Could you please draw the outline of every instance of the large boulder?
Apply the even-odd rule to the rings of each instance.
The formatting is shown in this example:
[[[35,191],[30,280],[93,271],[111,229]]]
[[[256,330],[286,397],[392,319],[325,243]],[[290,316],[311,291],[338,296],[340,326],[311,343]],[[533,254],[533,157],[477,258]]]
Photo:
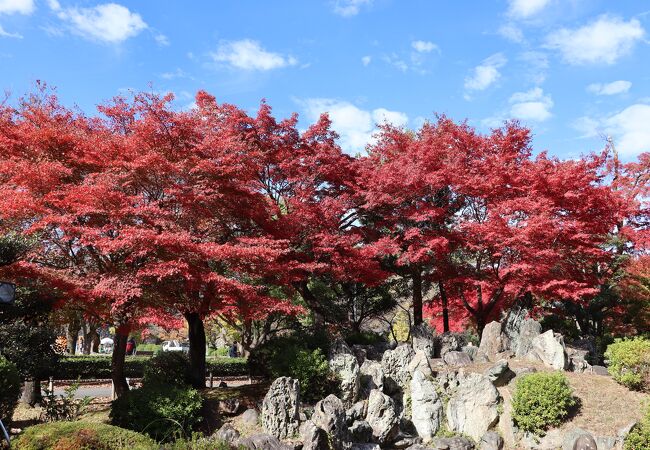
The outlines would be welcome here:
[[[238,440],[235,447],[253,450],[292,450],[288,445],[284,444],[275,436],[268,434],[259,433]]]
[[[493,384],[498,387],[507,384],[513,377],[514,379],[515,374],[509,367],[508,360],[500,360],[493,366],[486,370],[484,374],[488,377]]]
[[[410,382],[411,376],[409,369],[409,365],[415,354],[413,348],[408,344],[402,344],[393,350],[387,350],[383,355],[381,363],[384,373],[384,390],[390,394],[401,392],[405,392]]]
[[[479,347],[479,352],[491,360],[495,360],[499,354],[508,349],[502,332],[501,322],[494,321],[489,323],[484,327]]]
[[[445,332],[439,336],[438,340],[439,344],[439,351],[436,355],[443,359],[447,353],[453,351],[460,351],[465,344],[466,340],[465,336],[459,333]]]
[[[499,393],[487,376],[475,373],[469,373],[459,378],[459,386],[452,394],[447,405],[446,414],[449,430],[469,436],[477,442],[498,420],[498,411]]]
[[[436,438],[433,443],[433,449],[459,450],[470,450],[474,449],[474,445],[470,440],[465,437],[457,436],[445,438],[446,437]]]
[[[533,341],[536,337],[540,335],[542,329],[541,325],[538,321],[531,319],[525,319],[521,324],[517,334],[510,340],[510,348],[514,353],[516,357],[523,357],[531,350]]]
[[[373,390],[370,394],[368,401],[368,408],[366,420],[372,429],[373,440],[380,444],[385,444],[395,437],[399,429],[400,418],[394,401],[388,396],[377,390]]]
[[[382,365],[380,362],[371,360],[365,360],[360,368],[360,394],[363,398],[367,398],[372,390],[377,389],[383,391],[385,373]]]
[[[351,448],[351,439],[346,420],[346,412],[342,401],[334,395],[333,394],[318,402],[315,406],[311,420],[315,426],[324,430],[327,434],[333,450],[345,450]]]
[[[479,450],[502,450],[504,446],[504,439],[497,432],[493,431],[487,431],[482,437],[479,444]]]
[[[346,410],[346,420],[349,426],[356,421],[365,419],[367,411],[367,401],[363,400],[356,403]]]
[[[222,442],[228,443],[229,445],[233,446],[240,437],[240,433],[229,423],[225,423],[213,436],[214,438]]]
[[[300,427],[300,435],[303,446],[302,450],[329,450],[329,445],[327,433],[322,429],[315,425],[313,421],[309,420],[302,423]]]
[[[568,368],[567,358],[564,341],[562,336],[558,334],[554,334],[552,330],[548,330],[533,339],[531,348],[526,357],[531,360],[539,360],[556,370],[564,370]]]
[[[432,380],[428,378],[420,371],[415,371],[410,385],[411,391],[411,420],[419,436],[428,441],[434,437],[440,428],[443,417],[443,405],[436,390],[436,385]]]
[[[443,359],[445,363],[450,366],[457,367],[463,367],[471,364],[472,360],[469,354],[461,351],[449,351],[444,355]]]
[[[273,381],[263,401],[261,419],[264,430],[270,434],[280,439],[286,439],[298,433],[299,423],[300,389],[298,380],[287,377],[280,377]]]
[[[588,432],[584,430],[578,428],[570,431],[565,435],[562,445],[562,450],[597,450],[601,447],[597,447],[596,441],[592,435]]]
[[[571,371],[581,373],[590,371],[591,367],[587,360],[589,354],[588,350],[573,347],[569,346],[566,346],[567,359],[568,369]]]
[[[433,376],[433,371],[431,367],[430,360],[423,351],[417,351],[411,360],[409,364],[408,370],[411,376],[411,378],[415,371],[420,371],[424,374],[429,376]]]
[[[436,339],[435,330],[431,328],[428,324],[424,322],[413,328],[411,332],[412,345],[415,352],[422,351],[429,358],[434,358],[436,353]]]
[[[341,397],[344,403],[348,405],[353,404],[358,398],[360,390],[360,372],[357,358],[353,355],[345,353],[334,354],[329,361],[330,370],[335,373],[340,380],[341,390]]]
[[[366,421],[362,420],[358,420],[353,423],[350,428],[350,431],[353,442],[372,442],[373,431],[372,427]]]

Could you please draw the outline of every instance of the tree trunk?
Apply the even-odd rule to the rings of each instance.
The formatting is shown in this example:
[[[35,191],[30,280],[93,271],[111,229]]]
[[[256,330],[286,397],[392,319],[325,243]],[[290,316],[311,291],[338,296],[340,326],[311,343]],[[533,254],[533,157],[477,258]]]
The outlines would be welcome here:
[[[81,329],[80,323],[79,323],[78,319],[74,318],[70,322],[67,326],[66,332],[67,346],[67,352],[73,355],[76,353],[76,349],[78,340],[79,333]]]
[[[91,351],[93,353],[99,353],[100,339],[99,333],[96,330],[95,333],[92,338]]]
[[[479,340],[479,342],[482,337],[482,334],[486,324],[485,321],[486,321],[482,314],[477,314],[476,316],[477,332]]]
[[[96,330],[97,326],[89,322],[83,328],[84,331],[83,352],[84,355],[89,355],[93,351],[93,347],[96,336],[98,338],[98,334]]]
[[[129,328],[123,325],[117,327],[114,342],[111,365],[112,371],[112,379],[116,396],[120,397],[129,391],[129,387],[126,380],[124,368],[125,364],[126,346],[128,340]]]
[[[42,399],[41,390],[41,384],[39,379],[33,379],[31,380],[25,380],[22,395],[20,400],[22,403],[27,404],[32,407],[36,405],[41,403]]]
[[[450,332],[449,320],[448,301],[447,294],[442,281],[439,281],[439,288],[441,299],[442,310],[443,318],[443,332]]]
[[[421,271],[418,269],[414,269],[412,273],[413,289],[413,325],[416,327],[423,322],[422,278]]]
[[[312,312],[314,319],[314,327],[317,329],[322,329],[325,325],[325,319],[323,314],[321,313],[320,308],[318,301],[314,295],[309,288],[307,281],[303,281],[297,284],[297,289],[300,293],[303,299]]]
[[[206,338],[204,326],[202,319],[199,313],[193,312],[184,313],[188,325],[189,343],[190,343],[189,354],[191,373],[191,383],[194,388],[205,388],[206,364]]]

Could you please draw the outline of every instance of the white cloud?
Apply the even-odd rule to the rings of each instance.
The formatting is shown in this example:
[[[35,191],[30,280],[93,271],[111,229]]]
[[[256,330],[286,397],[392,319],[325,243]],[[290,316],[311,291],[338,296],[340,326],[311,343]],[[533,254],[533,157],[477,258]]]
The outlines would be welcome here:
[[[0,15],[5,14],[9,15],[12,14],[17,14],[28,15],[32,13],[35,8],[33,0],[0,0]]]
[[[432,42],[428,41],[416,40],[411,43],[412,47],[418,52],[423,53],[428,53],[434,50],[438,50],[438,46]]]
[[[368,6],[372,4],[373,0],[334,0],[334,11],[335,13],[344,17],[351,17],[357,15],[360,11],[363,6]]]
[[[522,30],[518,27],[512,24],[507,24],[500,27],[497,33],[508,40],[516,43],[520,43],[524,42],[524,38]]]
[[[117,44],[135,36],[148,27],[139,14],[132,12],[127,8],[121,5],[113,3],[102,4],[89,8],[73,8],[61,9],[57,1],[49,1],[50,7],[57,12],[58,17],[70,24],[75,32],[88,39]]]
[[[512,95],[509,100],[511,104],[510,115],[514,118],[526,121],[542,122],[548,119],[552,116],[550,110],[553,106],[553,101],[549,95],[545,95],[541,87],[537,87],[525,92],[519,92]]]
[[[167,36],[161,33],[159,33],[154,36],[155,41],[158,45],[163,46],[169,46],[170,42]]]
[[[509,0],[509,6],[508,13],[511,17],[519,19],[527,19],[539,13],[551,3],[551,0]]]
[[[604,64],[613,64],[622,57],[630,53],[637,41],[642,40],[646,32],[637,19],[632,19],[626,22],[620,18],[607,15],[602,15],[589,24],[575,29],[561,29],[548,35],[546,39],[546,46],[559,51],[566,62],[576,65],[599,63]]]
[[[475,67],[471,75],[465,78],[464,86],[467,91],[481,91],[486,89],[496,82],[500,77],[501,75],[498,69],[504,66],[508,61],[502,53],[496,53],[483,61],[479,66]]]
[[[409,66],[407,62],[401,58],[395,53],[390,53],[392,54],[382,56],[382,60],[398,69],[403,72],[408,72]]]
[[[379,108],[372,110],[364,110],[346,101],[324,98],[312,98],[302,102],[309,120],[316,121],[322,113],[328,113],[332,123],[332,127],[340,136],[340,146],[347,152],[352,154],[363,151],[368,143],[372,142],[376,124],[389,123],[398,126],[405,126],[408,122],[408,116],[401,112],[388,110],[384,108]]]
[[[364,66],[368,66],[371,62],[372,60],[371,56],[367,55],[361,58],[362,63]]]
[[[4,37],[21,39],[24,37],[21,34],[17,33],[6,32],[0,24],[0,37]]]
[[[650,128],[647,123],[650,123],[650,105],[646,104],[638,103],[632,105],[617,113],[603,118],[582,117],[575,121],[572,126],[583,133],[583,137],[593,137],[601,135],[612,136],[616,147],[619,152],[623,157],[630,158],[644,152],[650,151]]]
[[[533,83],[539,85],[545,81],[547,74],[547,70],[549,66],[548,56],[544,53],[536,51],[528,51],[521,54],[520,57],[521,61],[525,63],[527,78]]]
[[[623,80],[620,80],[609,83],[595,83],[591,84],[587,87],[587,91],[593,93],[597,95],[614,95],[628,92],[632,85],[630,81]]]
[[[264,50],[258,41],[247,39],[229,42],[223,42],[216,51],[211,54],[212,58],[217,62],[226,63],[232,67],[244,70],[256,70],[265,71],[295,65],[298,63],[297,59],[291,56],[285,56]]]

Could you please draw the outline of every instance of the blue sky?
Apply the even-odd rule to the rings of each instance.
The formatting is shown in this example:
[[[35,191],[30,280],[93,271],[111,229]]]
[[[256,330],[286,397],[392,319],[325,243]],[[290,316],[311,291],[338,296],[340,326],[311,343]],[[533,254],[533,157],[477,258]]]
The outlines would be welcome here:
[[[468,122],[484,131],[508,118],[518,118],[534,131],[534,149],[567,158],[602,148],[604,135],[612,136],[621,154],[628,160],[650,149],[650,2],[639,0],[545,0],[455,1],[409,0],[175,1],[171,0],[102,2],[83,0],[0,0],[0,86],[15,98],[30,90],[38,79],[55,86],[63,102],[93,114],[98,103],[129,90],[173,91],[177,96],[177,108],[191,108],[194,93],[201,88],[213,93],[220,102],[229,102],[253,112],[264,97],[281,118],[298,111],[304,128],[323,111],[329,111],[345,151],[358,153],[371,138],[375,124],[386,120],[415,129],[437,112]]]

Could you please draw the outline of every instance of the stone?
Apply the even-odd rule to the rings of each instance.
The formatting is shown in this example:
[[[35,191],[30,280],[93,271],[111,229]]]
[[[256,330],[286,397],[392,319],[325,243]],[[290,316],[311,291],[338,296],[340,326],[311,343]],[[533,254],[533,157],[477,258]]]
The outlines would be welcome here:
[[[284,444],[276,437],[269,434],[260,433],[239,439],[236,443],[235,447],[240,448],[244,448],[252,450],[292,450],[290,446]]]
[[[478,352],[478,347],[470,343],[467,345],[462,347],[461,351],[468,354],[472,360],[474,360]]]
[[[588,432],[580,428],[576,428],[568,432],[565,436],[562,445],[562,450],[597,450],[596,442],[592,435]]]
[[[245,412],[240,415],[240,420],[244,423],[251,425],[257,425],[259,421],[259,416],[258,412],[254,409],[250,408],[252,409],[247,409]]]
[[[567,367],[567,360],[564,342],[561,335],[554,334],[552,330],[548,330],[533,339],[531,348],[526,357],[531,360],[539,360],[548,366],[556,370],[565,370]]]
[[[407,344],[401,344],[393,350],[389,350],[384,353],[381,363],[384,374],[384,391],[390,394],[401,393],[406,390],[410,382],[411,375],[409,371],[409,365],[415,354],[411,346]]]
[[[373,360],[367,360],[360,366],[360,394],[362,398],[367,398],[372,390],[377,389],[383,391],[384,383],[384,370],[381,363]]]
[[[499,393],[489,379],[483,374],[470,373],[459,378],[459,385],[449,400],[446,411],[447,422],[450,430],[468,436],[477,441],[498,421],[498,411]]]
[[[219,401],[219,411],[225,415],[236,415],[242,412],[244,408],[239,399],[231,398],[233,399],[228,399]]]
[[[443,358],[448,352],[453,351],[460,351],[465,343],[465,338],[462,334],[449,332],[445,332],[439,336],[439,352],[436,356]]]
[[[346,410],[346,422],[350,425],[356,421],[362,420],[365,418],[367,411],[367,401],[362,400],[356,403]]]
[[[230,424],[226,422],[213,436],[220,441],[226,442],[232,446],[240,437],[240,433]]]
[[[352,450],[381,450],[381,448],[378,444],[370,443],[359,443],[353,445]]]
[[[607,367],[599,365],[594,365],[592,366],[591,367],[591,373],[602,376],[610,376]]]
[[[353,442],[371,442],[373,434],[373,430],[369,423],[364,420],[357,420],[352,424],[350,428],[350,432]]]
[[[627,424],[619,429],[617,432],[617,436],[618,440],[623,441],[631,431],[637,423],[637,421],[632,421]]]
[[[329,362],[330,370],[337,375],[340,381],[341,393],[341,398],[345,404],[350,405],[356,401],[359,395],[360,389],[360,372],[357,359],[354,355],[347,353],[340,353],[332,356]]]
[[[568,369],[573,372],[582,373],[590,371],[591,365],[587,362],[587,358],[589,351],[587,350],[567,346],[566,349],[568,364]]]
[[[368,401],[368,410],[366,420],[371,427],[374,441],[380,444],[384,444],[390,441],[398,433],[400,419],[396,409],[396,405],[392,399],[378,390],[373,390],[370,394]]]
[[[329,450],[329,446],[327,433],[322,429],[316,426],[313,421],[309,420],[302,423],[300,427],[300,435],[303,446],[303,450]]]
[[[506,348],[501,330],[501,323],[494,321],[489,323],[484,327],[479,348],[479,352],[483,353],[489,360],[494,360],[497,354],[503,352]]]
[[[595,438],[596,448],[599,450],[613,450],[617,445],[617,438],[609,436],[600,436]]]
[[[487,431],[482,437],[479,443],[479,450],[502,450],[504,446],[504,440],[497,432],[493,431]]]
[[[279,439],[286,439],[292,437],[298,432],[299,422],[300,389],[298,380],[287,377],[280,377],[273,381],[263,401],[261,418],[263,430]]]
[[[364,346],[358,345],[353,345],[352,348],[352,352],[356,358],[357,360],[358,365],[361,366],[368,356],[368,352],[366,348]]]
[[[438,450],[472,450],[474,447],[473,443],[468,439],[464,437],[456,436],[455,437],[445,438],[438,438],[434,440],[432,447]]]
[[[460,351],[449,351],[444,355],[443,359],[446,364],[450,366],[459,367],[470,365],[472,361],[470,357],[467,353]]]
[[[418,434],[423,440],[428,441],[432,439],[440,429],[443,418],[443,405],[436,390],[436,384],[425,376],[422,372],[416,370],[410,383],[411,397],[411,420]]]
[[[421,444],[423,440],[421,437],[417,436],[402,435],[398,435],[395,439],[395,441],[391,444],[391,448],[398,450],[403,450],[411,447],[414,445]]]
[[[351,438],[346,421],[346,412],[342,401],[334,395],[333,394],[318,402],[315,406],[311,421],[318,427],[325,431],[327,434],[333,450],[342,450],[349,449],[351,445]]]
[[[433,371],[431,367],[429,359],[423,351],[417,351],[411,360],[409,364],[408,370],[412,378],[412,376],[415,371],[420,371],[426,375],[433,376]]]
[[[494,385],[498,387],[506,385],[515,375],[513,371],[510,370],[509,365],[507,360],[500,360],[495,365],[490,368],[484,373],[490,380]]]
[[[504,328],[503,333],[506,337],[508,341],[506,347],[512,351],[516,357],[523,357],[529,352],[532,346],[532,342],[534,338],[541,334],[542,327],[540,323],[533,319],[524,317],[529,313],[526,309],[520,308],[513,308],[507,317]]]
[[[436,355],[436,340],[435,331],[426,323],[424,322],[413,328],[411,332],[412,345],[414,352],[422,351],[429,358],[434,358]]]

